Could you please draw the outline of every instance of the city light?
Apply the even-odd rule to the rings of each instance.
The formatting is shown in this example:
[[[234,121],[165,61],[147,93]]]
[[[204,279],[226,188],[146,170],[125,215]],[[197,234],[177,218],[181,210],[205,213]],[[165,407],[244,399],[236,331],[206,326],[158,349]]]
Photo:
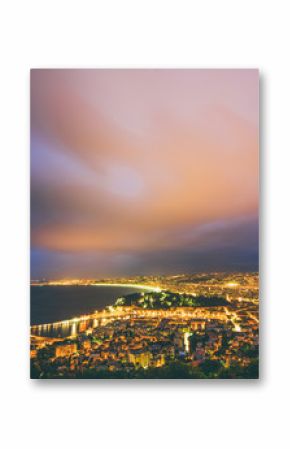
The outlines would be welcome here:
[[[157,279],[160,286],[152,288],[152,281],[149,277],[144,284],[149,287],[131,295],[124,295],[121,306],[119,301],[91,314],[76,316],[70,320],[65,320],[52,323],[31,326],[31,360],[36,369],[45,368],[42,352],[45,348],[49,348],[49,373],[54,372],[56,376],[83,376],[87,370],[97,373],[105,370],[111,374],[125,371],[127,376],[133,376],[141,370],[162,369],[172,363],[182,363],[189,367],[202,368],[206,361],[213,360],[217,361],[230,372],[236,364],[243,369],[256,362],[258,351],[258,332],[259,328],[258,305],[258,280],[257,275],[234,274],[240,282],[233,281],[230,275],[206,275],[207,282],[203,282],[203,276],[199,275],[202,282],[191,282],[191,277],[183,275],[183,283],[179,278],[165,277]],[[143,285],[122,281],[114,285]],[[236,286],[231,291],[227,290],[229,285]],[[113,285],[113,280],[106,285]]]

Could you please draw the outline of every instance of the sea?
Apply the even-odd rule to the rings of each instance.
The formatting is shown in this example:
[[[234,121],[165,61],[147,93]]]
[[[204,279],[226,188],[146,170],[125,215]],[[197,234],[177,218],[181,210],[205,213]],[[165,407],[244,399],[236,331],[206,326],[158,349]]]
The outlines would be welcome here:
[[[92,313],[96,310],[102,310],[109,305],[113,305],[117,298],[121,297],[128,294],[142,291],[141,288],[113,286],[93,286],[31,286],[31,311],[30,315],[31,319],[31,325],[35,325],[51,323],[58,321],[67,320],[83,315]]]

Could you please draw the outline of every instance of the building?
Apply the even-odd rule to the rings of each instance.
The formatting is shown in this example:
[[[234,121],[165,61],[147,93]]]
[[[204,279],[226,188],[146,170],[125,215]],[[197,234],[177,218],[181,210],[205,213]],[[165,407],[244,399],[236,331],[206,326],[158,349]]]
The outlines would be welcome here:
[[[65,344],[57,345],[55,348],[55,357],[68,357],[73,354],[77,352],[77,344],[75,343],[70,342]]]
[[[148,367],[150,363],[151,355],[149,351],[144,351],[143,349],[139,349],[133,350],[133,349],[129,352],[128,356],[129,362],[133,364],[134,364],[135,367],[149,368]]]

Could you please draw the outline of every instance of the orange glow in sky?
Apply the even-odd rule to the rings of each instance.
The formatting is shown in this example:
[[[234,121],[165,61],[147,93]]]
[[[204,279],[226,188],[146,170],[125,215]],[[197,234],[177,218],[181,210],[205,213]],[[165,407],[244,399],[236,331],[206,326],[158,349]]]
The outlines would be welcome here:
[[[195,271],[202,269],[238,269],[251,269],[257,265],[258,251],[258,193],[259,75],[257,70],[33,70],[31,76],[31,212],[32,276],[79,275],[97,276],[102,275]]]

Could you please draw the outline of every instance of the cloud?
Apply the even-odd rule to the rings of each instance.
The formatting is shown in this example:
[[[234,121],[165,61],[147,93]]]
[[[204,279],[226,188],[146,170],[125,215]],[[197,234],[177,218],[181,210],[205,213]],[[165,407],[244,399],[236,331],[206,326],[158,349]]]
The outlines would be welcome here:
[[[256,228],[249,233],[247,223],[257,217],[258,201],[258,75],[256,71],[246,70],[227,71],[107,70],[34,70],[31,79],[31,203],[32,247],[50,254],[74,254],[75,262],[84,263],[81,255],[93,252],[106,255],[109,270],[117,267],[127,269],[128,262],[137,257],[144,270],[152,263],[150,254],[155,257],[158,251],[173,251],[177,260],[188,259],[188,251],[208,251],[218,242],[220,248],[237,247],[234,240],[239,238],[238,233],[230,233],[228,228],[235,228],[235,219],[240,225],[240,234],[246,229],[243,244],[249,248],[257,237]],[[222,224],[228,229],[225,233]]]

